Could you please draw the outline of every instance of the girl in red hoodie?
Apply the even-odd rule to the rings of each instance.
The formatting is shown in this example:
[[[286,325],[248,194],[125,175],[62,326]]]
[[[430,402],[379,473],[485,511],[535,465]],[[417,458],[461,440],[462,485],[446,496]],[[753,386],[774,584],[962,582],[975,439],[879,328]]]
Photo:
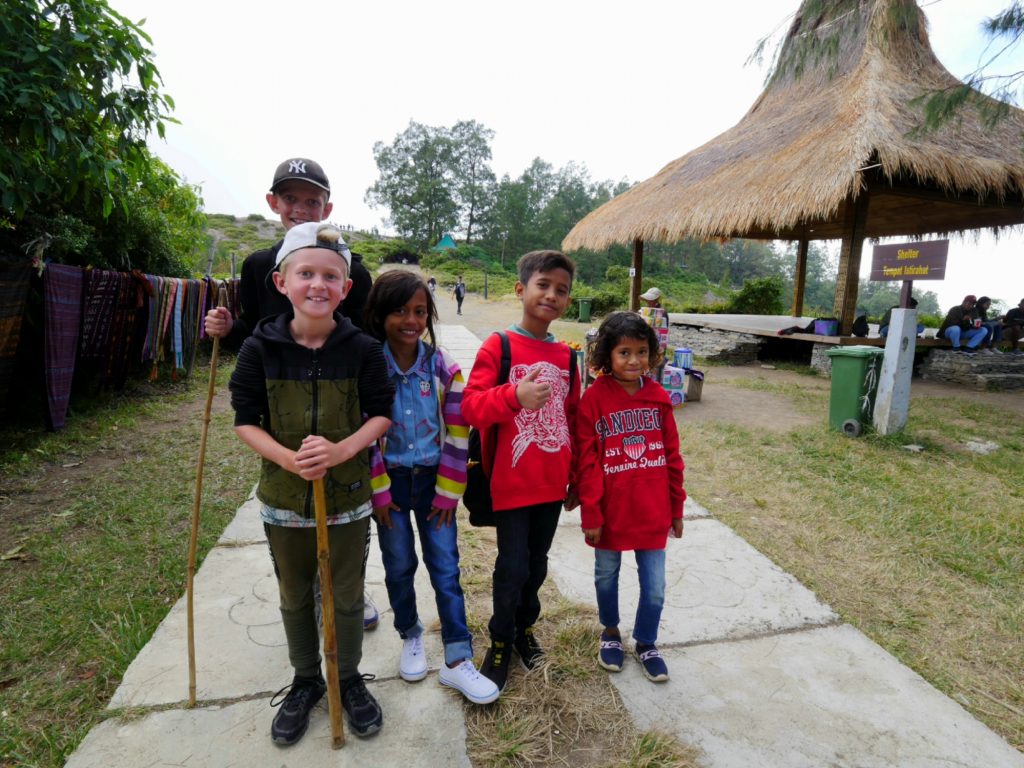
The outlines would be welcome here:
[[[577,421],[578,452],[576,456],[582,529],[587,543],[595,548],[595,583],[600,620],[603,626],[598,663],[608,671],[621,671],[625,656],[619,630],[618,581],[622,551],[634,550],[641,593],[633,630],[636,655],[647,678],[656,682],[668,681],[668,669],[655,644],[665,593],[665,548],[669,532],[678,539],[683,534],[683,461],[679,451],[679,438],[669,397],[661,385],[644,375],[659,366],[659,342],[652,328],[637,314],[619,311],[606,317],[588,351],[591,366],[604,373],[587,389],[579,405]]]

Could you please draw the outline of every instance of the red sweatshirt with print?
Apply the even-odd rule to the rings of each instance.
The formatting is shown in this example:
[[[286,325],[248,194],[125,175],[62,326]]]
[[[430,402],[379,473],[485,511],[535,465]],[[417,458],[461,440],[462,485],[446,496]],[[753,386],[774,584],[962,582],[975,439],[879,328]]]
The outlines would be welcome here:
[[[480,347],[463,394],[462,411],[467,422],[482,431],[482,450],[484,466],[492,466],[490,477],[493,503],[496,511],[512,509],[565,499],[572,469],[573,442],[570,427],[575,421],[580,396],[579,377],[569,375],[571,352],[566,344],[535,339],[513,332],[505,332],[510,342],[511,362],[508,383],[497,385],[500,370],[501,344],[497,334],[490,335]],[[553,395],[542,408],[534,411],[522,408],[515,395],[516,385],[535,368],[539,370],[537,381],[551,383]],[[488,440],[491,425],[497,425],[496,440]]]
[[[631,396],[611,375],[600,376],[587,390],[580,403],[577,421],[577,488],[580,499],[582,528],[602,528],[602,534],[596,548],[621,551],[665,548],[673,519],[682,518],[686,495],[683,485],[684,464],[680,453],[678,432],[667,392],[657,383],[646,377],[640,390]]]

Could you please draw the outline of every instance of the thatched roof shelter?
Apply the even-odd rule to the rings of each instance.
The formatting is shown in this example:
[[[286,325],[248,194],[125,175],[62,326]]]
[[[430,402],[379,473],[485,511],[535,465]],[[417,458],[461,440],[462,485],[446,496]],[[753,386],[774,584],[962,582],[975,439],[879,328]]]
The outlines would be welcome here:
[[[564,250],[603,249],[614,243],[743,237],[801,240],[844,238],[836,310],[846,328],[853,318],[860,247],[864,237],[911,236],[1016,225],[1024,222],[1024,112],[1012,107],[996,125],[986,124],[985,107],[998,104],[976,91],[952,121],[924,132],[924,94],[964,86],[938,62],[929,45],[924,14],[912,0],[805,0],[785,38],[772,77],[760,97],[738,124],[704,145],[666,165],[657,175],[632,187],[583,219],[562,242]]]

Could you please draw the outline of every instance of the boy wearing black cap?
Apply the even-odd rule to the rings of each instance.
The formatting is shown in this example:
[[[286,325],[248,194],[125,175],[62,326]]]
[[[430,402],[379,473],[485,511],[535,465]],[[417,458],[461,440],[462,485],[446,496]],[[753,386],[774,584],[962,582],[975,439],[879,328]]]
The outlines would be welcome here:
[[[279,586],[281,614],[294,676],[270,728],[274,743],[291,746],[306,733],[310,712],[330,685],[340,685],[342,704],[354,733],[364,737],[381,729],[382,712],[359,671],[363,630],[363,552],[373,507],[390,504],[389,481],[380,454],[369,450],[389,427],[394,392],[380,343],[363,333],[337,311],[351,284],[347,272],[352,258],[337,226],[310,221],[291,228],[278,249],[273,277],[275,289],[290,303],[288,312],[261,320],[241,349],[229,384],[237,436],[264,459],[256,495]],[[316,533],[311,480],[324,480],[337,638],[338,680],[323,680],[312,586],[317,573]]]
[[[213,309],[206,315],[205,330],[208,335],[222,338],[228,347],[236,350],[252,332],[259,320],[288,311],[290,306],[285,298],[273,288],[270,277],[275,268],[275,261],[281,241],[270,248],[254,252],[242,262],[240,288],[241,316],[234,321],[227,309]],[[319,222],[328,218],[332,210],[329,181],[320,164],[306,158],[291,158],[278,165],[265,200],[287,230],[303,222]],[[358,327],[362,327],[363,308],[373,280],[359,257],[353,254],[350,276],[354,284],[339,310]]]

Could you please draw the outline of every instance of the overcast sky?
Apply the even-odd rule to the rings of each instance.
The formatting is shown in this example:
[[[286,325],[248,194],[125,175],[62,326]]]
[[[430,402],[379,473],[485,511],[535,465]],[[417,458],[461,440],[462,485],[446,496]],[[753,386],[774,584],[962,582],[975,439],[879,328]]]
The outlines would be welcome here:
[[[368,208],[363,195],[378,176],[371,149],[376,141],[391,142],[412,120],[435,126],[472,118],[495,131],[492,166],[497,175],[518,176],[536,156],[559,168],[571,161],[587,165],[593,180],[639,181],[737,123],[761,91],[768,66],[745,65],[760,38],[772,35],[777,42],[799,5],[798,0],[746,2],[525,0],[504,4],[466,0],[293,4],[255,0],[109,0],[113,8],[133,20],[144,19],[167,92],[175,100],[178,125],[168,125],[166,141],[152,140],[154,150],[190,182],[201,186],[207,212],[272,215],[263,200],[277,163],[291,156],[306,156],[321,162],[330,178],[336,223],[386,231],[386,210]],[[967,291],[1016,303],[1024,294],[1024,237],[1016,233],[995,244],[987,237],[952,242],[945,282],[917,282],[915,286],[937,292],[944,307],[957,303]],[[1008,4],[1008,0],[923,0],[934,50],[950,71],[961,77],[976,68],[985,46],[979,23]],[[999,71],[1024,69],[1024,56],[1018,50],[998,64]],[[864,273],[870,265],[870,244],[865,244]]]

